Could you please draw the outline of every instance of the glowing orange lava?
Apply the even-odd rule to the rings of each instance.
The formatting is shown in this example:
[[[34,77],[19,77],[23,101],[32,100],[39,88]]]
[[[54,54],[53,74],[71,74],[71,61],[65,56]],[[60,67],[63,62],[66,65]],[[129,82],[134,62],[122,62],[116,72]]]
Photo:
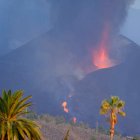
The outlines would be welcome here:
[[[101,38],[101,40],[96,49],[96,50],[94,49],[92,53],[92,59],[93,65],[94,65],[99,69],[107,68],[112,66],[114,65],[112,60],[110,58],[108,52],[107,45],[108,47],[109,37],[109,26],[106,24],[103,32]]]
[[[73,123],[75,124],[77,122],[77,118],[75,117],[73,117]]]
[[[104,48],[100,48],[99,50],[94,52],[93,59],[93,64],[99,69],[107,68],[113,66],[113,63],[111,59],[109,58],[108,53],[105,47]]]
[[[67,107],[67,102],[65,100],[62,104],[62,106],[64,110],[64,112],[68,113],[69,111],[69,109]]]

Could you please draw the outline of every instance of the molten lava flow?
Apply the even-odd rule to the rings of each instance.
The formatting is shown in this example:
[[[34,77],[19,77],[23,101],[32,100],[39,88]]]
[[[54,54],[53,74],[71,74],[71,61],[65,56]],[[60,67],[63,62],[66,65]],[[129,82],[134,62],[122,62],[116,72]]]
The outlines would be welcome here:
[[[62,106],[64,110],[64,112],[68,113],[69,111],[69,109],[67,107],[67,102],[65,100],[62,104]]]
[[[65,113],[69,113],[69,110],[67,106],[67,102],[65,100],[62,104],[62,106],[64,110]],[[77,119],[78,118],[74,117],[73,116],[72,121],[75,125],[77,121]]]
[[[109,57],[107,46],[108,46],[109,38],[109,28],[108,24],[106,24],[103,32],[102,35],[100,43],[99,42],[97,49],[96,47],[96,51],[95,48],[92,53],[92,59],[93,65],[94,65],[99,69],[107,68],[112,66],[114,65],[113,62]]]
[[[75,124],[77,122],[77,118],[75,117],[73,117],[73,123]]]

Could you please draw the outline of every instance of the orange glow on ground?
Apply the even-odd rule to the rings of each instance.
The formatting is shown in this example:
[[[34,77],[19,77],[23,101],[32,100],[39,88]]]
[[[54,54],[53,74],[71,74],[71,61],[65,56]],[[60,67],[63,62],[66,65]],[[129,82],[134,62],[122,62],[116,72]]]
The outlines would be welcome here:
[[[67,107],[67,102],[65,100],[62,104],[62,106],[64,110],[64,112],[68,113],[69,111],[69,109]]]
[[[75,117],[73,117],[73,123],[75,124],[77,122],[77,118]]]

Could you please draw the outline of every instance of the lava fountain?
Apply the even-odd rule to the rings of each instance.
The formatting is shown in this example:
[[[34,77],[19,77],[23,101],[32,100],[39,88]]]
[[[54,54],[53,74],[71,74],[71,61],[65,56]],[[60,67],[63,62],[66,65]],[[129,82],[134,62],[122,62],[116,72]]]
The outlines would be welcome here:
[[[94,65],[98,68],[96,69],[101,69],[111,67],[115,65],[113,61],[109,56],[109,52],[107,47],[109,42],[109,36],[110,32],[108,24],[106,24],[102,34],[101,37],[101,39],[98,45],[97,44],[97,48],[92,51],[92,61],[93,65]]]

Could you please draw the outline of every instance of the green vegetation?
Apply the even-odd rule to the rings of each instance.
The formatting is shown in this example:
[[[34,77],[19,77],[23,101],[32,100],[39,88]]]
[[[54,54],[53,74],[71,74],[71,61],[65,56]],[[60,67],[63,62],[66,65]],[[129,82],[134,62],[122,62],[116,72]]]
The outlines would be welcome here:
[[[120,98],[116,96],[112,96],[111,98],[107,100],[103,100],[100,108],[100,114],[103,115],[108,115],[109,118],[108,119],[110,123],[110,140],[113,140],[114,135],[114,131],[115,125],[117,122],[117,114],[119,114],[121,116],[126,116],[125,111],[124,113],[123,109],[125,105],[125,102],[119,99]]]
[[[31,106],[32,103],[31,102],[27,102],[31,97],[32,96],[28,96],[24,98],[23,97],[23,91],[20,90],[13,93],[9,90],[8,92],[4,91],[2,92],[2,96],[0,99],[0,139],[3,140],[26,140],[24,139],[33,140],[41,140],[41,134],[39,128],[35,122],[30,120],[30,119],[25,118],[25,115],[29,113],[27,110],[28,107]]]
[[[33,96],[28,96],[24,98],[23,97],[23,91],[20,90],[13,93],[9,90],[8,92],[4,91],[3,90],[2,95],[0,98],[0,140],[45,140],[48,138],[52,140],[62,139],[63,140],[75,139],[78,140],[86,140],[84,139],[91,140],[101,139],[108,140],[109,138],[109,134],[111,140],[116,139],[124,140],[124,139],[120,134],[115,132],[115,138],[114,135],[114,129],[115,125],[117,122],[117,115],[125,116],[126,115],[124,111],[123,110],[125,104],[124,101],[120,100],[119,97],[113,96],[110,99],[102,101],[101,107],[100,110],[100,114],[108,116],[108,119],[110,123],[110,130],[107,130],[101,126],[98,126],[98,123],[96,129],[91,129],[88,124],[86,124],[82,122],[74,124],[73,122],[66,122],[65,118],[62,116],[53,116],[46,114],[39,115],[35,113],[29,111],[29,107],[33,104],[28,100]],[[139,140],[140,138],[139,136],[133,138],[136,140]],[[41,136],[40,127],[41,129],[43,135]],[[39,124],[40,128],[39,127],[37,124]]]

